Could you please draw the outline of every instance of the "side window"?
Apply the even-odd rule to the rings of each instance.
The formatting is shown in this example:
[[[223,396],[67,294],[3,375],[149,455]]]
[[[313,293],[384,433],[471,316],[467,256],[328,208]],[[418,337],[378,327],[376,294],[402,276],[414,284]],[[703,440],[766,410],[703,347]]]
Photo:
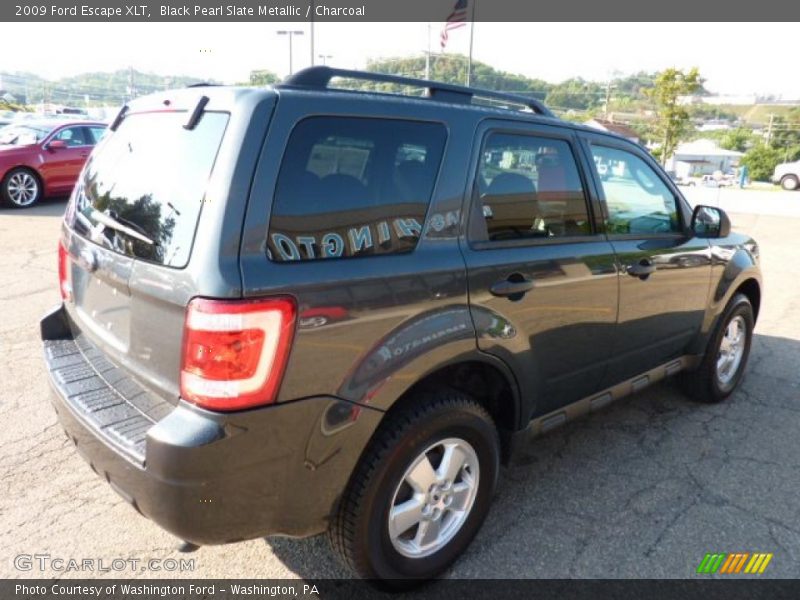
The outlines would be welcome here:
[[[563,140],[517,134],[491,133],[487,140],[482,153],[478,173],[477,186],[489,241],[531,238],[547,238],[592,234],[585,196],[575,159],[569,144]]]
[[[69,127],[62,130],[55,135],[53,139],[66,142],[68,146],[73,147],[88,145],[84,138],[84,127]]]
[[[89,135],[92,137],[89,141],[90,144],[95,145],[98,143],[106,132],[106,128],[102,127],[89,127]]]
[[[681,228],[676,198],[652,167],[635,154],[620,149],[592,144],[592,150],[595,166],[603,187],[608,213],[607,232],[614,234],[652,234],[680,232]]]
[[[290,135],[277,181],[268,236],[269,257],[276,261],[307,260],[377,255],[413,251],[420,236],[444,149],[446,130],[442,124],[398,120],[339,117],[310,117],[298,123]]]

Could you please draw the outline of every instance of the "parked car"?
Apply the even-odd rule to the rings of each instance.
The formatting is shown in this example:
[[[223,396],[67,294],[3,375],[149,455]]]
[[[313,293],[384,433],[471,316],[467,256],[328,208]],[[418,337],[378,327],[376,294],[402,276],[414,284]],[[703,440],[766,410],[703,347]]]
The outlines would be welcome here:
[[[779,184],[784,190],[793,191],[800,189],[800,160],[795,162],[783,163],[776,166],[772,179],[773,183]]]
[[[732,175],[724,175],[720,172],[703,175],[700,181],[703,186],[710,187],[715,187],[719,188],[724,187],[733,187],[736,183]]]
[[[26,119],[22,122],[9,125],[0,130],[0,199],[8,205],[17,208],[30,208],[44,197],[69,194],[89,154],[106,129],[106,124],[85,121],[43,120]]]
[[[538,100],[394,76],[313,67],[272,88],[194,87],[135,99],[119,113],[103,143],[93,152],[68,203],[58,249],[61,304],[41,320],[41,332],[55,409],[68,436],[98,474],[141,513],[191,544],[218,544],[271,535],[309,536],[326,532],[336,553],[358,575],[393,586],[437,576],[467,548],[488,513],[501,465],[525,452],[531,438],[675,374],[700,402],[723,402],[743,376],[761,300],[758,246],[748,235],[732,232],[729,219],[719,207],[691,206],[645,149],[621,137],[557,119]],[[427,97],[402,97],[329,88],[333,76],[428,88]],[[529,108],[525,112],[471,103],[482,97]],[[348,321],[304,327],[300,320],[335,314]],[[595,164],[613,165],[614,176],[604,180]]]

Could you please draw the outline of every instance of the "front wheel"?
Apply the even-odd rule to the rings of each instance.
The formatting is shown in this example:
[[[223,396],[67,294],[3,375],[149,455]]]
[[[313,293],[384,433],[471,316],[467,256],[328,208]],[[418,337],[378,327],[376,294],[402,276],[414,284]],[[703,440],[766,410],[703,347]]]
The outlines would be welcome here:
[[[789,191],[793,191],[797,190],[800,185],[800,180],[795,175],[789,175],[784,177],[781,181],[781,185],[783,189]]]
[[[391,587],[405,587],[435,577],[447,568],[469,545],[488,513],[499,470],[499,437],[493,421],[482,405],[455,390],[416,395],[404,409],[386,417],[353,475],[328,533],[333,549],[356,574]]]
[[[699,401],[713,403],[722,401],[732,394],[742,378],[750,352],[754,325],[754,313],[749,299],[743,294],[736,294],[728,305],[710,341],[706,353],[700,366],[697,370],[684,374],[683,379],[684,386],[688,394]]]
[[[42,196],[42,187],[39,179],[35,173],[25,168],[17,168],[10,171],[3,180],[1,188],[2,197],[5,202],[16,208],[27,208],[32,206],[38,202]]]

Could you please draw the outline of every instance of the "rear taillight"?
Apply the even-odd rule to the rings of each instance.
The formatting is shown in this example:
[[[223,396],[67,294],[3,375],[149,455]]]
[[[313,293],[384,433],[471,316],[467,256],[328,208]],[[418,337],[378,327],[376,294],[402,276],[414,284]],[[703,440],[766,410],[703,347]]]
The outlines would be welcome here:
[[[296,304],[291,298],[277,297],[268,299],[236,301],[213,300],[197,298],[188,303],[185,323],[181,375],[181,397],[206,408],[223,411],[243,409],[271,403],[275,401],[291,347],[296,317]]]
[[[72,295],[72,288],[70,262],[69,254],[64,244],[63,240],[60,240],[58,247],[58,265],[59,287],[62,300],[67,301],[71,299]]]

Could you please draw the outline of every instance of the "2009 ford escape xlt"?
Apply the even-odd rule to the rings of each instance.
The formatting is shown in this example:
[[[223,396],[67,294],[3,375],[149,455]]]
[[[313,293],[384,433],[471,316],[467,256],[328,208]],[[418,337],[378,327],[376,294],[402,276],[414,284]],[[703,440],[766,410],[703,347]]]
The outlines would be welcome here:
[[[315,67],[269,89],[198,87],[139,98],[124,108],[87,163],[67,206],[58,253],[62,302],[40,325],[59,420],[84,457],[136,509],[185,541],[211,545],[275,534],[309,536],[327,531],[334,549],[359,576],[387,581],[434,577],[454,561],[474,537],[488,510],[500,467],[533,436],[678,372],[692,396],[708,403],[726,399],[741,380],[762,296],[757,243],[735,232],[719,208],[690,206],[646,150],[621,138],[561,121],[532,99],[405,78]],[[423,97],[334,90],[333,78],[359,78],[427,90]]]

